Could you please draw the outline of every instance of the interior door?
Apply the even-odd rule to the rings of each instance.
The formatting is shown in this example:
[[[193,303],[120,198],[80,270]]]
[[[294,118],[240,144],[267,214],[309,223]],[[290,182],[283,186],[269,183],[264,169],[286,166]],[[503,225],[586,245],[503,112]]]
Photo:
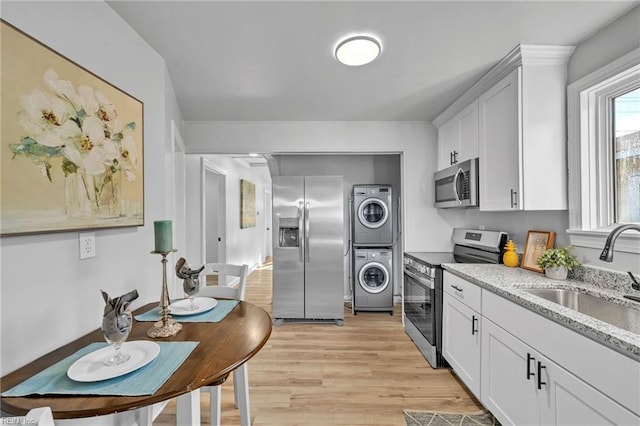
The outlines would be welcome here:
[[[219,263],[219,239],[221,241],[219,227],[219,213],[218,208],[220,197],[219,190],[220,186],[219,184],[220,176],[212,171],[208,169],[205,174],[206,208],[205,206],[206,222],[205,257],[206,263]]]

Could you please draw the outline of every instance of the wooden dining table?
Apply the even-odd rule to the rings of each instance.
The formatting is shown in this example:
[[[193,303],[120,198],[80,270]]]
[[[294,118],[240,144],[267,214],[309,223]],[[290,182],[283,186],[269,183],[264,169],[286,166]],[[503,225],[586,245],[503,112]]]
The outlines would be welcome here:
[[[135,321],[128,340],[149,340],[160,342],[194,341],[199,343],[187,358],[160,388],[153,395],[136,396],[50,395],[32,395],[25,397],[1,397],[1,410],[11,415],[24,416],[30,409],[46,406],[51,408],[55,420],[62,420],[85,419],[97,416],[106,416],[138,409],[145,413],[149,413],[148,408],[178,397],[177,411],[178,425],[199,424],[199,389],[204,386],[213,386],[223,383],[230,373],[257,354],[268,340],[272,329],[272,319],[264,309],[242,300],[221,322],[181,322],[183,329],[172,337],[152,339],[145,334],[154,323]],[[97,329],[35,360],[0,379],[0,391],[5,391],[69,356],[93,342],[105,342],[101,330]],[[135,316],[155,307],[158,303],[150,303],[134,311]],[[143,414],[144,422],[150,423],[150,414]]]

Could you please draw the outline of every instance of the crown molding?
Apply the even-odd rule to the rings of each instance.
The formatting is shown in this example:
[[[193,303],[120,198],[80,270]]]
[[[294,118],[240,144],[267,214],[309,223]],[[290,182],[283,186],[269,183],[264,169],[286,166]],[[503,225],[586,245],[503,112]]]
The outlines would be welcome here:
[[[437,127],[439,127],[450,119],[516,68],[520,66],[545,65],[550,66],[566,66],[570,57],[576,46],[538,45],[526,45],[520,44],[511,51],[443,112],[433,120],[433,124]]]

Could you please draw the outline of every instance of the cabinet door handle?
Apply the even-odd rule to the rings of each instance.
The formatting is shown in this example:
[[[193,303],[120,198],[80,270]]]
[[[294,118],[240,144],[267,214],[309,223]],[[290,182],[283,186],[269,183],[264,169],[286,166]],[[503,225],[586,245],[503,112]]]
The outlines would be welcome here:
[[[541,390],[542,389],[542,385],[546,385],[547,383],[543,381],[542,380],[542,369],[546,369],[546,367],[542,365],[540,361],[538,361],[537,364],[537,369],[538,377],[537,384],[538,390]]]
[[[478,322],[478,318],[473,315],[472,316],[472,335],[475,335],[478,331],[477,327],[476,326]]]
[[[455,164],[454,159],[454,153],[452,152],[450,152],[450,165],[451,165]]]
[[[453,153],[453,164],[457,164],[458,163],[457,156],[458,155],[457,151],[454,150]]]
[[[463,289],[458,287],[454,285],[451,285],[452,288],[460,292],[463,292]]]
[[[536,359],[529,354],[531,353],[527,353],[527,375],[526,377],[529,381],[532,376],[535,376],[535,373],[532,373],[531,370],[531,361],[533,361]]]
[[[512,188],[511,191],[511,207],[513,208],[517,208],[518,203],[517,196],[517,191],[514,191]]]

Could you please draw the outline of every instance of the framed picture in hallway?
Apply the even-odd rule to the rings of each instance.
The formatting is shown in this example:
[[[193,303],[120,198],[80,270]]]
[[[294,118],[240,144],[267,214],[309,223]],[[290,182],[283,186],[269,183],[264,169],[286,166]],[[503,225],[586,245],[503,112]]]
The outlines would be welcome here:
[[[241,178],[240,183],[240,228],[242,229],[256,226],[256,216],[255,193],[255,184]]]
[[[0,134],[0,236],[6,236],[144,225],[143,106],[142,102],[38,41],[2,19],[0,23],[2,44],[0,83],[2,87],[1,107],[2,123]]]

